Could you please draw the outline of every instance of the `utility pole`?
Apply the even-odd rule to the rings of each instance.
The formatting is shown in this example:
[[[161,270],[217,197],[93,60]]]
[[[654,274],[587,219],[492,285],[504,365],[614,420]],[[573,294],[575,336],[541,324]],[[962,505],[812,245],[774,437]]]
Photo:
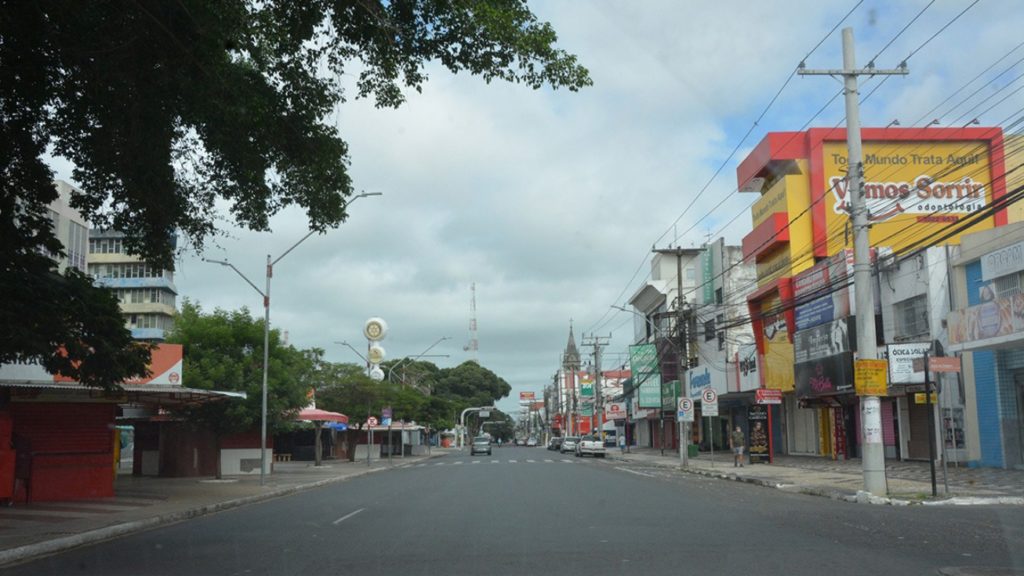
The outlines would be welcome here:
[[[688,342],[688,333],[689,319],[684,316],[684,307],[685,301],[682,284],[683,274],[682,263],[684,252],[682,247],[663,249],[655,249],[654,252],[665,255],[675,255],[677,266],[676,276],[677,292],[675,302],[676,323],[679,342],[676,348],[677,364],[677,392],[674,403],[677,407],[681,396],[689,398],[689,390],[686,384],[685,375],[688,368],[689,351]],[[689,422],[677,422],[679,429],[679,451],[681,464],[684,466],[688,465],[689,440],[691,436]],[[662,420],[664,420],[664,407],[662,407]]]
[[[584,335],[582,345],[593,347],[595,372],[594,381],[594,392],[595,396],[594,410],[594,414],[598,429],[597,434],[598,439],[603,442],[602,432],[603,424],[603,411],[601,389],[601,348],[608,345],[611,338],[611,333],[607,336],[589,336]]]
[[[874,68],[873,61],[864,69],[856,69],[853,30],[849,27],[842,30],[843,52],[843,70],[807,70],[802,68],[797,72],[801,75],[816,75],[843,76],[844,87],[848,150],[847,177],[854,236],[854,281],[856,312],[857,351],[859,359],[877,359],[877,349],[874,313],[874,296],[871,284],[871,274],[869,232],[869,216],[864,194],[861,130],[859,114],[858,76],[895,75],[907,75],[908,70],[904,62],[898,69],[883,70]],[[865,491],[882,496],[887,494],[880,408],[880,399],[876,396],[861,397],[862,434],[864,441],[862,447],[862,465]]]

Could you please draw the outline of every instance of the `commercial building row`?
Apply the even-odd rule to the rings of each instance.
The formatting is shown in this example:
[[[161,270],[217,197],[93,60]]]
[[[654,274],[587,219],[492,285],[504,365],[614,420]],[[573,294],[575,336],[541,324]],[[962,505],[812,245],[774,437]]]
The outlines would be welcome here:
[[[1021,146],[996,128],[927,128],[863,129],[864,163],[858,167],[846,166],[846,130],[824,129],[768,134],[737,167],[737,189],[757,196],[750,209],[750,229],[739,246],[727,246],[722,238],[698,248],[661,250],[653,256],[651,277],[629,300],[637,322],[631,354],[632,375],[622,388],[627,416],[618,420],[619,430],[636,444],[678,450],[677,400],[688,395],[696,404],[691,443],[705,449],[726,447],[728,430],[737,424],[748,431],[769,425],[771,452],[841,458],[860,457],[861,425],[855,366],[860,356],[856,338],[856,300],[852,283],[853,249],[846,175],[850,169],[861,169],[871,222],[873,317],[876,328],[876,356],[888,360],[881,410],[885,457],[892,459],[929,459],[929,409],[932,413],[939,457],[954,465],[1024,468],[1024,229],[1022,205]],[[959,358],[960,371],[931,374],[938,393],[930,405],[924,395],[924,373],[915,363],[927,355]],[[704,417],[701,396],[707,388],[718,393],[718,416]]]

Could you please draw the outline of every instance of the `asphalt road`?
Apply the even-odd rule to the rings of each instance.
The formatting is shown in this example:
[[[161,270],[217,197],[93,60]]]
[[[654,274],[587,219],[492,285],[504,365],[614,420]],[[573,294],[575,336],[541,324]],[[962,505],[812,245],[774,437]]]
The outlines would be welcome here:
[[[1024,570],[1024,509],[1017,507],[884,507],[853,504],[615,461],[565,456],[539,448],[500,448],[490,456],[451,455],[142,533],[6,569],[6,575],[67,575],[346,574],[359,575],[556,574],[560,576],[610,574],[780,574],[791,575],[936,574],[939,568],[954,566],[1004,566]]]

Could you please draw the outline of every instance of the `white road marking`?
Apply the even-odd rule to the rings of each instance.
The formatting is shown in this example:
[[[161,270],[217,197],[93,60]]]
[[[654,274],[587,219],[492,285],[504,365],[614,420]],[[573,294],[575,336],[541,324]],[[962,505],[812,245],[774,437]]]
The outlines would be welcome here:
[[[365,508],[361,508],[346,515],[332,522],[333,525],[337,525],[346,520],[360,513],[365,510]]]
[[[621,470],[629,473],[646,477],[651,477],[651,478],[655,477],[654,475],[642,472],[637,471],[622,467],[616,467],[617,470]]]
[[[552,463],[554,461],[550,459],[545,459],[544,462],[548,463]]]
[[[456,465],[458,465],[465,463],[462,461],[456,461],[452,463]]]
[[[491,463],[495,463],[496,464],[501,462],[498,460],[491,460]]]
[[[517,463],[517,460],[511,459],[507,462],[512,463]]]
[[[472,464],[477,465],[475,464],[479,464],[482,462],[478,460],[474,460],[473,462],[472,460]]]
[[[565,463],[571,463],[574,461],[570,459],[562,459],[561,461]]]
[[[527,462],[530,463],[534,463],[537,461],[530,459],[528,459]]]

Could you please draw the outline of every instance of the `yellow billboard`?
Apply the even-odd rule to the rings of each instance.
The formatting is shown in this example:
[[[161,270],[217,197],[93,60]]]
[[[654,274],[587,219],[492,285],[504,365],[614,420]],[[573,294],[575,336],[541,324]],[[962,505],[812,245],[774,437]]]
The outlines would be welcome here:
[[[915,248],[923,244],[958,243],[960,234],[992,228],[995,220],[989,217],[948,239],[939,241],[938,237],[952,225],[990,205],[993,199],[989,140],[923,141],[865,141],[863,145],[864,173],[864,195],[872,224],[869,238],[872,246],[889,246],[895,251]],[[840,141],[827,141],[822,144],[824,192],[817,214],[824,212],[824,230],[818,228],[815,236],[827,235],[827,254],[831,255],[854,244],[849,224],[850,191],[847,186],[847,143]]]

